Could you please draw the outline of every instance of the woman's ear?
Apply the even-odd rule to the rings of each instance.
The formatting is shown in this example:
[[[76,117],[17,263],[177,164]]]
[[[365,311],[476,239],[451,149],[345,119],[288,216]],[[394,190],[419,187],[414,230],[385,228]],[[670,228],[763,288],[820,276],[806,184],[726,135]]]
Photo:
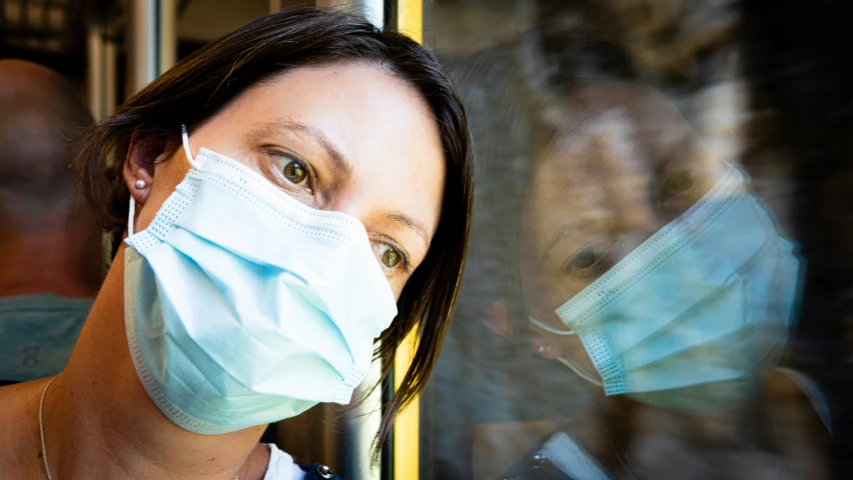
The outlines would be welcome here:
[[[164,160],[170,155],[174,148],[165,136],[157,135],[143,137],[137,129],[131,137],[126,158],[124,163],[123,174],[126,183],[131,195],[137,204],[144,205],[148,198],[154,183],[155,165]]]
[[[508,306],[503,299],[498,299],[492,303],[488,311],[480,320],[486,328],[510,341],[514,340],[515,336],[515,332],[509,320]]]

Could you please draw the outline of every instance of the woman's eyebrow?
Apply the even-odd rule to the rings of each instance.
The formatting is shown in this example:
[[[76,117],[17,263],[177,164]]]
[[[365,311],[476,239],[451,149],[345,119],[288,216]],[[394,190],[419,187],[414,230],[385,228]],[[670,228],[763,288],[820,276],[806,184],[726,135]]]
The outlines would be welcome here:
[[[352,173],[352,163],[329,139],[322,131],[312,126],[286,119],[275,119],[270,121],[258,124],[252,132],[254,136],[274,136],[281,133],[282,130],[293,132],[309,137],[317,143],[325,152],[331,161],[332,167],[340,178],[348,178]]]
[[[424,224],[420,222],[400,211],[393,211],[385,214],[384,218],[393,222],[404,226],[412,230],[423,240],[426,250],[428,250],[431,242],[430,241],[428,232]]]
[[[564,225],[561,229],[557,231],[543,250],[543,252],[540,258],[540,263],[544,265],[546,263],[552,252],[562,241],[570,237],[582,229],[585,225],[576,223],[569,223]]]

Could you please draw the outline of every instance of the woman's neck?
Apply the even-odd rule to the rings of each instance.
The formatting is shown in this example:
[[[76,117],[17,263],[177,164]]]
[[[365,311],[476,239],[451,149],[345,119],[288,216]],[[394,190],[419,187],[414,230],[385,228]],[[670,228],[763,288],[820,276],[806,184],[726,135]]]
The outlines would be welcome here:
[[[178,479],[232,479],[239,473],[241,479],[259,478],[257,462],[248,460],[265,428],[260,426],[220,435],[199,435],[180,428],[161,413],[143,388],[131,359],[125,332],[123,300],[123,269],[124,247],[121,248],[98,296],[67,368],[49,389],[44,405],[44,418],[46,450],[54,478],[65,480],[77,478]]]

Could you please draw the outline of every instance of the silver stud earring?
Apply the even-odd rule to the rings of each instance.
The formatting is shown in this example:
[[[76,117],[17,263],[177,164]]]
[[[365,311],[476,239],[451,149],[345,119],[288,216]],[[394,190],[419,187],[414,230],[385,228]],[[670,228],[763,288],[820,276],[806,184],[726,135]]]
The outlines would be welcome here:
[[[135,182],[135,186],[137,189],[141,189],[145,188],[147,184],[146,183],[144,180],[140,179]]]

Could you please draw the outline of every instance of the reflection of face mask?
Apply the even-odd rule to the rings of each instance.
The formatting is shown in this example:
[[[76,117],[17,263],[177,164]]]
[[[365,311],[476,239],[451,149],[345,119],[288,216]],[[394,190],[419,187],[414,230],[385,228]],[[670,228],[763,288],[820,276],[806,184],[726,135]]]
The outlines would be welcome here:
[[[134,364],[146,390],[164,414],[181,427],[202,434],[225,433],[294,416],[320,402],[349,403],[353,389],[365,378],[372,357],[374,340],[390,323],[397,313],[393,294],[377,262],[362,223],[346,214],[311,209],[285,194],[248,167],[204,148],[193,161],[184,133],[184,148],[193,167],[160,209],[148,229],[128,236],[125,266],[125,310],[127,334]],[[128,225],[132,229],[133,207]]]
[[[597,370],[607,395],[627,394],[640,401],[670,409],[697,413],[719,411],[743,399],[756,387],[758,379],[775,365],[792,321],[794,306],[799,297],[800,262],[794,244],[778,235],[773,221],[760,201],[747,192],[743,174],[732,166],[715,187],[687,212],[651,237],[605,274],[555,311],[570,331],[560,333],[578,335]],[[550,331],[554,330],[532,318],[533,323]]]

